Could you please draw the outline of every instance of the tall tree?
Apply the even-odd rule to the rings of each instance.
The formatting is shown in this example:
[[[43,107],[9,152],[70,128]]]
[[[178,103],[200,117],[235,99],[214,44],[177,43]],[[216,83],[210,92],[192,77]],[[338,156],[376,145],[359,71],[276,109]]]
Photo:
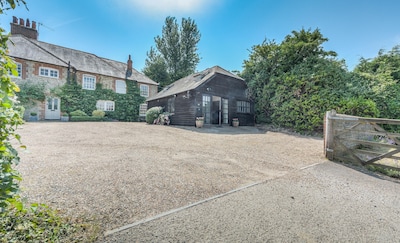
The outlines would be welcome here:
[[[195,72],[196,67],[200,60],[197,46],[200,40],[201,35],[194,20],[182,18],[181,26],[179,26],[175,17],[166,17],[165,24],[162,29],[162,35],[155,37],[155,42],[156,50],[152,47],[147,54],[146,65],[143,71],[147,75],[164,86],[170,83]],[[156,71],[161,72],[161,76],[154,72]],[[168,78],[164,76],[166,72],[168,74]]]

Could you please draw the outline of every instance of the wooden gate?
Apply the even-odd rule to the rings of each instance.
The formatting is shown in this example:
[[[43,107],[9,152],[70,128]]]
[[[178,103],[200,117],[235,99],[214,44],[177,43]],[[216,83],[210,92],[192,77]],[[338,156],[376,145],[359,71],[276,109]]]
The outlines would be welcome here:
[[[400,120],[373,118],[367,118],[338,114],[333,110],[326,113],[324,120],[324,152],[326,157],[330,160],[354,163],[360,165],[371,165],[383,167],[400,171],[400,133],[387,132],[382,126],[383,124],[396,125],[400,125]]]

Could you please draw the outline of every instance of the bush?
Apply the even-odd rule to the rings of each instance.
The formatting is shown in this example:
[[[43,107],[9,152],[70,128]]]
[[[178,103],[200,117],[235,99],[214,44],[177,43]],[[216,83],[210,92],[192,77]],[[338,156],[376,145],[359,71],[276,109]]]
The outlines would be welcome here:
[[[156,120],[163,111],[163,108],[159,106],[155,107],[153,107],[149,109],[146,113],[146,122],[149,124],[153,124],[154,120]]]
[[[83,121],[103,121],[104,119],[103,117],[89,116],[71,116],[70,121],[76,121],[74,122]]]
[[[81,223],[88,220],[84,218],[81,222],[68,218],[61,217],[58,211],[54,210],[43,204],[32,203],[28,208],[19,203],[19,208],[13,207],[8,208],[5,212],[0,213],[0,242],[87,242],[94,241],[97,237],[98,225],[90,225],[87,223]]]
[[[105,116],[105,112],[101,110],[95,110],[92,112],[92,116],[95,117],[99,117],[103,118]]]
[[[365,117],[378,117],[379,115],[379,111],[375,102],[369,99],[365,99],[360,97],[356,98],[350,98],[342,100],[339,105],[340,106],[337,110],[337,112],[342,114],[358,116]]]
[[[88,116],[84,111],[80,110],[75,110],[77,111],[73,111],[69,114],[73,117],[76,116]]]

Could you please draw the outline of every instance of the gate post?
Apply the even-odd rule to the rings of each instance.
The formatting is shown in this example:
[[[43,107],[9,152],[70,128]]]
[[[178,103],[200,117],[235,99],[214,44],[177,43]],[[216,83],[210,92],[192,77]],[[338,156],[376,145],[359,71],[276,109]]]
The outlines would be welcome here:
[[[337,115],[335,110],[330,110],[332,111],[327,111],[324,117],[324,151],[325,157],[329,159],[329,160],[333,160],[333,154],[334,150],[333,146],[334,142],[334,130],[333,125],[334,119],[331,118]]]

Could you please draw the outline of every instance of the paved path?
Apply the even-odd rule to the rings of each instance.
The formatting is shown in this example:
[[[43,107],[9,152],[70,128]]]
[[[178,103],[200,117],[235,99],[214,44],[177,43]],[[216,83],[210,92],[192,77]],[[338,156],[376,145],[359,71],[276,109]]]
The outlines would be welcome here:
[[[197,205],[129,228],[109,235],[101,242],[386,242],[400,242],[400,183],[378,178],[332,162],[323,163],[300,170],[233,193],[204,202]]]

